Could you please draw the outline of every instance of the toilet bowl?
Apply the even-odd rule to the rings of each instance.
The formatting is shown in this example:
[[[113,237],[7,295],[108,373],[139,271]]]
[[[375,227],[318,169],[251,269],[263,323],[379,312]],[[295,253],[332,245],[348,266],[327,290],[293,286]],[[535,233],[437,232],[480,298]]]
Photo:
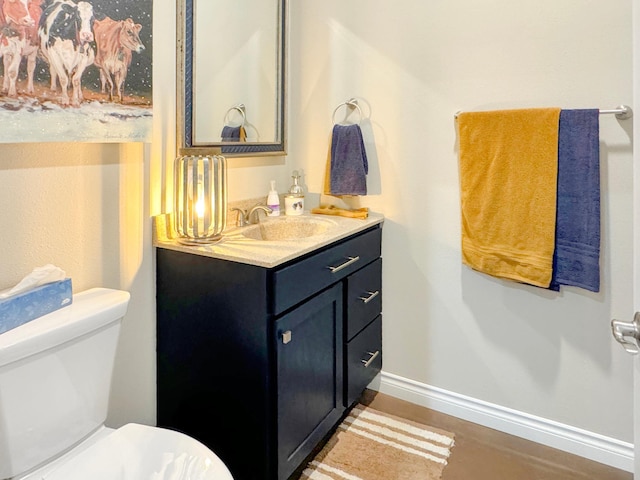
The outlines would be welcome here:
[[[114,357],[121,320],[126,312],[129,296],[127,292],[105,289],[94,289],[74,295],[72,305],[34,320],[0,335],[0,479],[49,480],[234,480],[222,461],[202,443],[181,433],[165,429],[132,423],[114,430],[104,426]]]
[[[108,480],[122,479],[145,480],[234,480],[223,462],[204,445],[181,433],[159,428],[131,423],[116,430],[104,429],[109,431],[96,441],[88,440],[89,445],[82,443],[62,457],[21,478],[21,480],[68,480],[75,479]]]

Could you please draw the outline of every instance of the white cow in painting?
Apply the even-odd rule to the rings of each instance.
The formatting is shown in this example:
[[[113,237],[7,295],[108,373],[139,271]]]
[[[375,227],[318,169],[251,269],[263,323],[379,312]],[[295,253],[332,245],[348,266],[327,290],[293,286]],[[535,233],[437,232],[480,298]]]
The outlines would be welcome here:
[[[91,44],[94,40],[93,29],[94,16],[92,4],[84,1],[76,3],[70,0],[56,0],[45,9],[40,20],[38,31],[42,53],[49,62],[53,87],[56,77],[59,81],[62,91],[62,102],[65,106],[70,103],[75,106],[79,105],[83,99],[81,84],[82,76],[86,68],[94,62],[95,52]],[[70,100],[68,93],[69,81],[72,85],[72,95]]]

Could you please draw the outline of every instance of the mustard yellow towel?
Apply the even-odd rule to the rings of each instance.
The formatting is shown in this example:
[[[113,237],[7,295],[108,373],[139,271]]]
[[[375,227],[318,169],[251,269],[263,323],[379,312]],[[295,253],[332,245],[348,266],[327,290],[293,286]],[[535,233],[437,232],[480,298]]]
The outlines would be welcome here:
[[[323,189],[323,195],[331,195],[331,185],[330,181],[331,163],[331,138],[329,138],[329,143],[326,161],[325,170]]]
[[[462,231],[462,262],[479,272],[547,288],[552,277],[556,211],[559,108],[531,109],[461,113],[458,117],[460,164]]]

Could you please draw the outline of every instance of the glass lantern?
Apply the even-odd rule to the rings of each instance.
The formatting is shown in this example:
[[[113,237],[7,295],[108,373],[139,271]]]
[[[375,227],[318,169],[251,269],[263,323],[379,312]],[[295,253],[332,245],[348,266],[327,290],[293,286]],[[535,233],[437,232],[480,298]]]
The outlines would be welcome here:
[[[223,156],[183,156],[177,158],[175,162],[174,180],[175,210],[175,224],[179,242],[188,245],[198,245],[214,243],[220,240],[226,224],[227,206],[227,183],[226,160]]]

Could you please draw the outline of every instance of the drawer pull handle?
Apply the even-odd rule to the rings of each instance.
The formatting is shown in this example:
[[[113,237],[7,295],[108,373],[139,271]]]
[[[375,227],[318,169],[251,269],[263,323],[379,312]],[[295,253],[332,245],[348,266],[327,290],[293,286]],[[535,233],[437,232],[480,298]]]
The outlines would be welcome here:
[[[378,291],[372,292],[368,291],[367,294],[370,296],[366,297],[359,297],[363,302],[365,304],[369,303],[372,300],[377,296],[378,296],[380,292]]]
[[[288,331],[283,332],[282,337],[282,342],[283,344],[287,344],[291,342],[292,338],[292,333],[290,330],[286,330]]]
[[[359,261],[360,257],[358,256],[354,256],[356,257],[346,257],[348,260],[344,263],[338,266],[328,266],[327,268],[331,270],[331,273],[336,273],[341,270],[358,261]]]
[[[380,352],[378,349],[377,351],[373,352],[368,352],[366,353],[370,355],[370,358],[367,360],[361,360],[361,361],[366,369],[372,362],[373,362],[375,358],[377,358]]]

